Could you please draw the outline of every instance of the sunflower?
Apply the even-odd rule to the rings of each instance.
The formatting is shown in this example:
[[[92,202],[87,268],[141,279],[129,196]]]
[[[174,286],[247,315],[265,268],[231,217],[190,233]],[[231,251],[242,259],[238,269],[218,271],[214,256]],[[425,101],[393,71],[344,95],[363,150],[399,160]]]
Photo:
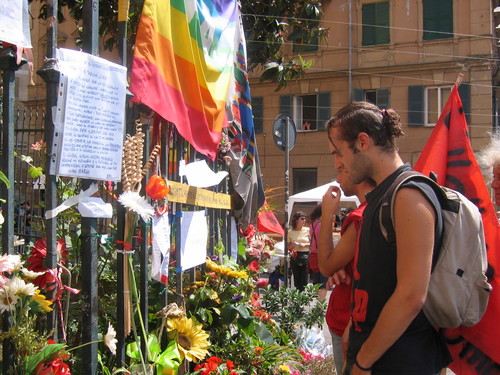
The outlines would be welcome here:
[[[37,289],[32,297],[33,301],[37,302],[38,306],[43,310],[49,312],[53,310],[50,306],[52,303],[51,301],[47,300],[45,296],[41,294],[39,289]]]
[[[207,258],[206,261],[206,266],[212,271],[225,275],[236,278],[248,278],[248,274],[244,271],[233,270],[227,267],[225,267],[214,262]]]
[[[179,318],[169,319],[168,320],[167,328],[169,332],[173,331],[177,331],[177,342],[178,348],[184,358],[185,357],[190,362],[204,359],[208,352],[208,348],[209,344],[207,340],[209,336],[202,328],[201,324],[196,324],[192,319],[184,317]]]

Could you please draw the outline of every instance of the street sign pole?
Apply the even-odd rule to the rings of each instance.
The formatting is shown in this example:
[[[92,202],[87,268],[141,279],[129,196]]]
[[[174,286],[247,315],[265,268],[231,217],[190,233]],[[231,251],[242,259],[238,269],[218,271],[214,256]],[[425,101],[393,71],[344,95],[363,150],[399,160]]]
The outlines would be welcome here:
[[[284,243],[284,257],[285,261],[284,278],[284,283],[288,288],[290,283],[289,270],[289,253],[287,243],[288,239],[289,221],[289,216],[290,216],[288,203],[289,197],[289,152],[294,147],[296,140],[296,130],[295,123],[288,114],[280,114],[275,119],[273,127],[273,140],[278,148],[285,152],[285,161],[284,186],[285,190],[284,194],[285,206]]]
[[[288,287],[290,286],[289,279],[289,255],[288,242],[289,220],[290,215],[289,210],[289,153],[290,149],[289,134],[289,119],[288,117],[282,120],[285,124],[284,129],[285,158],[285,172],[284,176],[285,180],[285,219],[284,242],[285,268],[285,286]]]

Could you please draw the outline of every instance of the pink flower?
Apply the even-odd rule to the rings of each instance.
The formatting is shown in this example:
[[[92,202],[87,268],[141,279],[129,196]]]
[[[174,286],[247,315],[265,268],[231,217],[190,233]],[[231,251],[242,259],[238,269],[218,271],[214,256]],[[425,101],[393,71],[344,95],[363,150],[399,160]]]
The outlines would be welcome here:
[[[46,148],[46,145],[44,141],[42,140],[39,141],[31,145],[31,149],[35,151],[40,151]]]

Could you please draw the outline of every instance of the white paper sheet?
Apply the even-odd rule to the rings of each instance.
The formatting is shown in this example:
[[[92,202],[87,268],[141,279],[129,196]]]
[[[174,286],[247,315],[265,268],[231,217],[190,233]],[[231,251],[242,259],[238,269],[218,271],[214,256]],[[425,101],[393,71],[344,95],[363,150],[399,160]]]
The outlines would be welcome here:
[[[234,217],[231,217],[230,225],[231,227],[231,231],[230,235],[231,241],[231,247],[230,251],[231,257],[232,259],[237,260],[238,250],[238,235],[237,230],[236,221]]]
[[[179,166],[179,174],[182,176],[186,176],[189,185],[191,186],[203,188],[218,185],[228,174],[228,172],[224,171],[213,172],[208,166],[205,160],[198,161],[187,164],[181,159]]]
[[[168,270],[170,259],[170,227],[168,219],[168,214],[165,213],[164,215],[156,216],[152,218],[152,261],[151,274],[152,278],[167,285],[168,285]]]
[[[205,263],[207,252],[208,226],[205,214],[205,210],[200,211],[186,211],[182,212],[181,223],[181,262],[180,266],[182,271],[196,266]]]
[[[61,73],[57,110],[59,112],[55,117],[55,128],[61,127],[58,121],[62,121],[62,137],[58,134],[60,147],[57,153],[57,174],[59,175],[101,180],[120,181],[121,175],[122,150],[125,114],[126,78],[126,68],[101,58],[77,51],[65,49],[58,49],[58,56]]]
[[[50,219],[56,217],[59,213],[64,211],[70,207],[78,203],[86,198],[91,196],[98,191],[97,183],[92,183],[88,189],[84,191],[80,191],[80,193],[67,199],[57,207],[51,210],[47,210],[45,213],[45,218]]]
[[[101,218],[112,218],[113,214],[113,209],[111,203],[106,203],[99,197],[87,197],[79,202],[78,206],[78,210],[82,217]]]
[[[19,46],[26,48],[32,48],[31,42],[29,19],[29,15],[28,0],[2,0],[0,3],[0,40]]]

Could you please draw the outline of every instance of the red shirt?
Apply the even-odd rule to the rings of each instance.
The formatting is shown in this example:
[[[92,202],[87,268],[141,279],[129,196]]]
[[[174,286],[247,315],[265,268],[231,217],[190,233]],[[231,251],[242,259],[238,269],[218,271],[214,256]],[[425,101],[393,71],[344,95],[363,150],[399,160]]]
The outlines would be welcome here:
[[[342,336],[351,316],[351,307],[352,285],[340,284],[335,287],[331,293],[326,314],[326,321],[328,326],[331,331],[340,336]],[[342,225],[341,236],[352,222],[358,232],[366,202],[366,200],[355,210],[349,214]],[[345,271],[352,277],[353,271],[353,260],[345,267]]]

